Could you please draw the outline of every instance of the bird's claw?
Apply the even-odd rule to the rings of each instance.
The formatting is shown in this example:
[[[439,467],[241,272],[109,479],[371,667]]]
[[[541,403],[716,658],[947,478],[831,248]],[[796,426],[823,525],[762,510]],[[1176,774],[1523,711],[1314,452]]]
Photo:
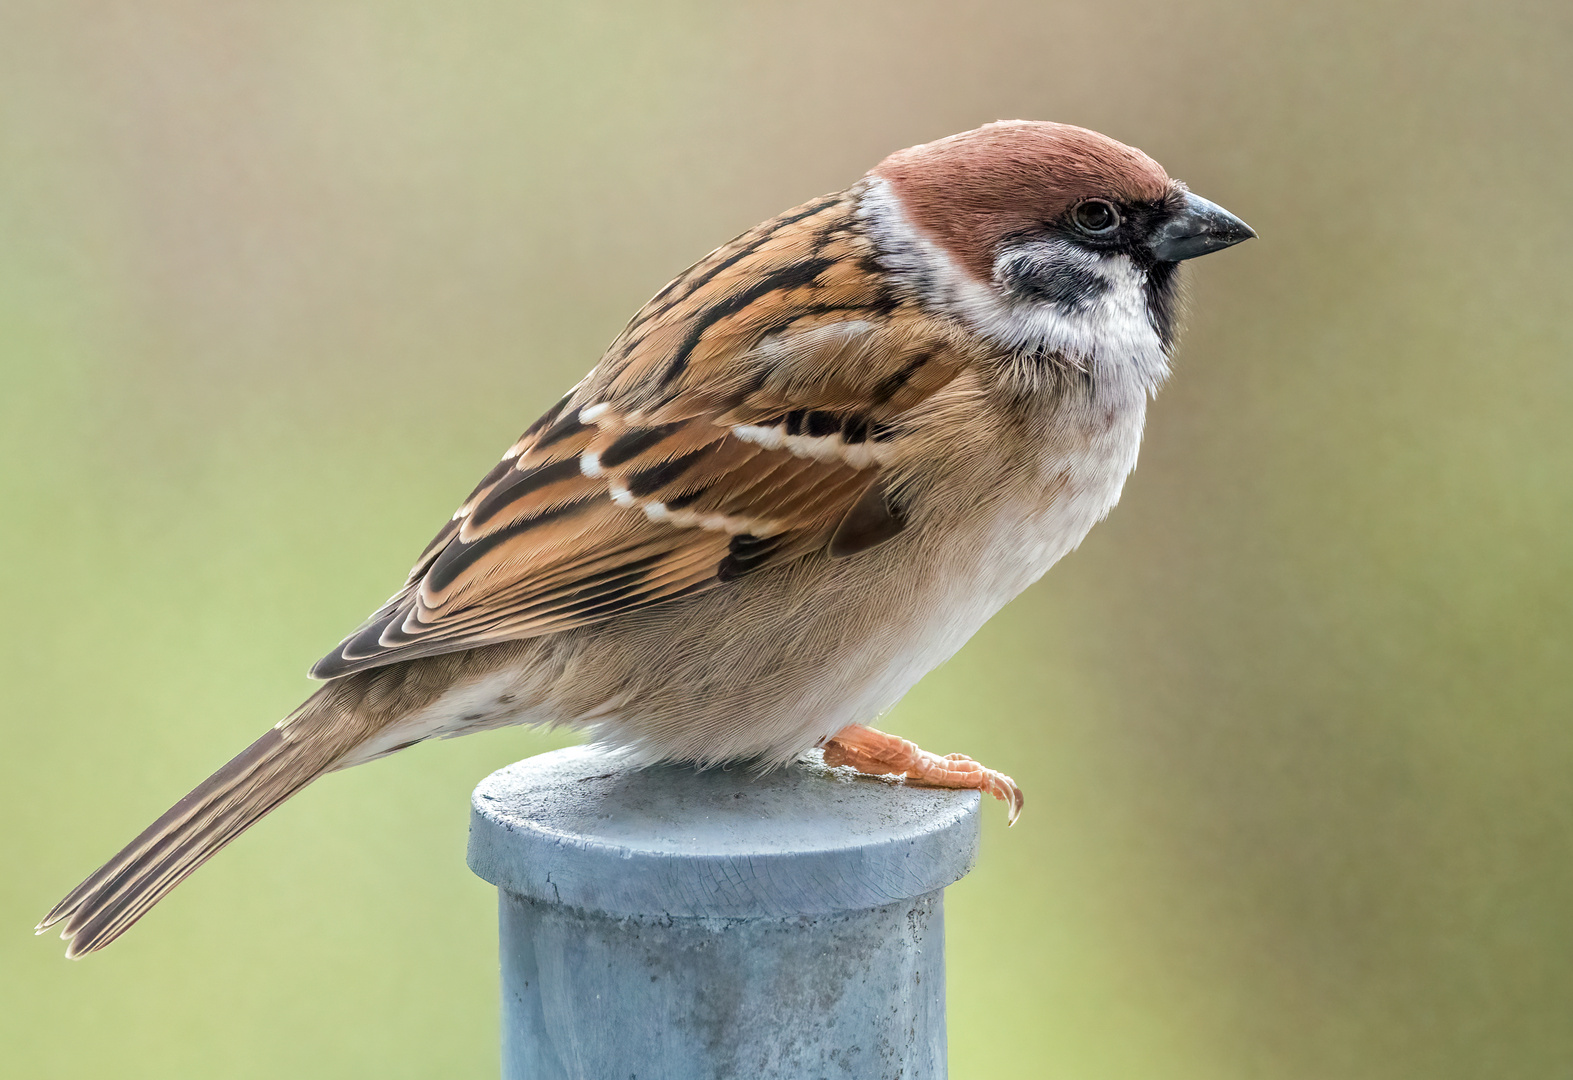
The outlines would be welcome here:
[[[916,784],[940,788],[980,790],[1008,804],[1008,825],[1014,825],[1024,807],[1024,794],[1011,777],[982,765],[967,755],[954,753],[942,757],[924,750],[905,739],[861,725],[853,725],[839,732],[823,746],[825,763],[831,766],[847,765],[869,774],[897,774]]]

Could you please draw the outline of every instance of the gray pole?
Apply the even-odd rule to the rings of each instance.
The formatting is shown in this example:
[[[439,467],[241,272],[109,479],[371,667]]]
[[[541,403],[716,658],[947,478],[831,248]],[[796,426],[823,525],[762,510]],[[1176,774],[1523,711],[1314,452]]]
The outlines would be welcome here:
[[[468,861],[475,873],[499,887],[503,1014],[502,1075],[517,1080],[707,1080],[711,1078],[944,1078],[946,1070],[942,889],[972,868],[978,845],[979,795],[896,785],[805,762],[759,777],[748,770],[629,769],[609,752],[581,746],[538,756],[493,773],[474,790]]]

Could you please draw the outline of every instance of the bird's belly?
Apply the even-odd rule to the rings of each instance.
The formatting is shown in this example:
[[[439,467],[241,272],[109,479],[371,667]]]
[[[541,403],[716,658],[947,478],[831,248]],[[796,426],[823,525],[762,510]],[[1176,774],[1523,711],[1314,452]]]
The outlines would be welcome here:
[[[564,724],[589,729],[602,742],[627,749],[634,761],[676,760],[712,765],[738,761],[784,762],[852,723],[871,721],[894,704],[924,675],[952,656],[986,621],[1076,546],[1113,505],[1135,460],[1140,414],[1076,441],[1076,453],[1047,451],[1035,479],[988,517],[972,507],[844,560],[817,554],[731,582],[728,586],[575,630],[497,648],[501,663],[447,692],[385,732],[354,759],[367,760],[413,741],[516,723]]]
[[[1042,502],[1025,501],[1013,511],[963,529],[950,524],[925,536],[903,536],[869,552],[839,561],[816,555],[735,583],[733,587],[658,608],[624,624],[588,631],[582,670],[596,673],[598,686],[579,700],[599,738],[648,760],[784,762],[851,723],[868,722],[892,706],[924,675],[952,656],[992,616],[1077,545],[1116,500],[1128,466],[1125,453],[1078,470]],[[604,678],[612,670],[623,673],[619,681]]]

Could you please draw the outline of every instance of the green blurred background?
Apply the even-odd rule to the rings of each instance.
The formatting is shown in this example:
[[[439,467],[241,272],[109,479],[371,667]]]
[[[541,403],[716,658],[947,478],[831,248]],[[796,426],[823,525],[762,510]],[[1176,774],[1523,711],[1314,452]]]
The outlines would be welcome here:
[[[1407,4],[1128,0],[970,3],[602,4],[4,0],[0,8],[0,705],[0,1072],[17,1077],[494,1076],[497,1039],[493,892],[464,867],[468,790],[485,772],[563,741],[522,729],[433,745],[317,784],[215,860],[109,952],[72,965],[30,926],[66,889],[308,692],[304,669],[386,596],[471,484],[671,274],[758,219],[852,180],[889,151],[1005,116],[1074,121],[1137,145],[1258,228],[1262,239],[1193,266],[1190,327],[1122,505],[1087,543],[911,694],[886,725],[938,751],[965,750],[1016,775],[1031,797],[1018,829],[990,807],[981,867],[949,894],[952,1073],[1091,1078],[1536,1078],[1573,1076],[1573,328],[1573,4],[1484,1]]]

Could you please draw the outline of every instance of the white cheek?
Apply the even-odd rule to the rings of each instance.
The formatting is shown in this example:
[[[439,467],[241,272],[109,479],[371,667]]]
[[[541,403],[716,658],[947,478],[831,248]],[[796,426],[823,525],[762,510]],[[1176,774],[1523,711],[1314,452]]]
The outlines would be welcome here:
[[[977,286],[967,291],[966,301],[970,314],[994,336],[1022,348],[1046,348],[1088,362],[1130,358],[1139,362],[1152,356],[1162,362],[1162,344],[1146,310],[1145,274],[1124,254],[1110,254],[1091,262],[1088,268],[1100,278],[1104,287],[1096,297],[1073,305],[1031,299],[1011,300],[995,289]]]
[[[1068,306],[1036,299],[1013,299],[994,284],[981,282],[963,269],[946,252],[913,227],[886,181],[875,179],[862,201],[865,219],[879,246],[881,259],[896,276],[906,279],[923,303],[957,317],[1008,351],[1053,353],[1107,381],[1109,391],[1127,390],[1141,397],[1154,392],[1168,374],[1167,356],[1161,339],[1148,315],[1144,272],[1125,255],[1113,254],[1098,259],[1087,267],[1100,276],[1107,288],[1095,299]]]

